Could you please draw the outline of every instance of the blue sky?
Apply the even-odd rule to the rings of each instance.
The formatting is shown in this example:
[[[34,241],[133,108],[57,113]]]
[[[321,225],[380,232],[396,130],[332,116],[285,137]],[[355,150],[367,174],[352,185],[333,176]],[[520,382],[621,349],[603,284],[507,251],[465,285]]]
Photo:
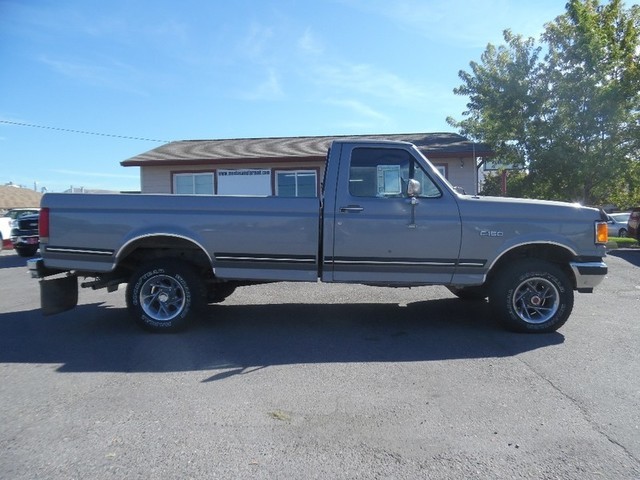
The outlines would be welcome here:
[[[157,142],[122,137],[163,140],[454,131],[446,123],[447,116],[461,119],[467,98],[453,95],[453,89],[460,85],[458,70],[469,70],[469,61],[478,61],[487,43],[502,44],[502,31],[509,27],[513,32],[537,38],[547,22],[564,13],[565,0],[261,0],[179,0],[29,0],[0,0],[0,185],[9,182],[56,191],[77,187],[122,190],[139,190],[139,169],[120,167],[121,161],[161,145]],[[116,136],[89,135],[65,130],[99,133]],[[19,126],[14,123],[44,126],[52,129]]]

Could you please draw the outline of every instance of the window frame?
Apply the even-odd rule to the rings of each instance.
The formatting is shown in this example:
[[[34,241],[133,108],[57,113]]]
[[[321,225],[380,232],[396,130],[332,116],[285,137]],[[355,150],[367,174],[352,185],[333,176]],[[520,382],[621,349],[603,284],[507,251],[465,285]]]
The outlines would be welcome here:
[[[435,169],[438,170],[442,177],[448,180],[448,166],[450,166],[446,163],[432,163]]]
[[[354,153],[358,150],[370,150],[387,151],[391,150],[403,152],[407,155],[408,161],[407,168],[408,170],[406,182],[411,179],[416,179],[416,170],[422,171],[422,176],[427,178],[435,189],[439,192],[438,196],[431,196],[424,195],[425,190],[424,182],[421,182],[422,192],[417,198],[426,200],[442,198],[443,194],[442,188],[429,172],[428,164],[424,166],[418,157],[412,154],[412,152],[401,148],[381,148],[373,146],[369,147],[357,147],[352,150],[349,161],[349,170],[348,183],[349,195],[354,198],[408,198],[406,194],[405,185],[403,184],[399,195],[357,195],[352,188],[352,181],[358,181],[357,178],[352,177]],[[376,181],[375,190],[377,193],[379,187],[378,182],[378,176],[382,166],[398,166],[402,172],[402,163],[372,163],[366,166],[369,168],[376,169]],[[361,164],[354,168],[364,168]]]
[[[274,196],[279,196],[278,175],[281,174],[289,174],[294,173],[296,180],[295,187],[296,191],[296,195],[288,198],[318,198],[320,190],[319,180],[320,168],[274,168],[273,170],[272,191]],[[298,192],[298,183],[297,176],[302,173],[303,174],[308,174],[313,173],[315,178],[314,186],[315,190],[313,197],[299,197]]]
[[[217,194],[217,179],[216,170],[196,170],[192,171],[171,171],[171,193],[178,195],[193,195],[212,196]],[[212,185],[212,193],[195,193],[195,176],[201,176],[207,175],[211,177]],[[189,176],[189,175],[193,177],[192,186],[193,188],[191,193],[177,193],[177,178],[182,177]]]

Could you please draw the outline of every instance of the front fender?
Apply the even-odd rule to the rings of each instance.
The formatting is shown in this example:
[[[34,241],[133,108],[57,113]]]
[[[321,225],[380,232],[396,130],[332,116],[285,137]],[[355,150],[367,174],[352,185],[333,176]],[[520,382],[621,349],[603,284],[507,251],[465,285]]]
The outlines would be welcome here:
[[[578,255],[577,245],[569,240],[565,237],[558,235],[530,235],[525,237],[510,239],[504,242],[494,251],[495,255],[487,259],[487,272],[490,271],[501,258],[517,249],[532,246],[549,246],[558,247],[566,250],[570,258]]]

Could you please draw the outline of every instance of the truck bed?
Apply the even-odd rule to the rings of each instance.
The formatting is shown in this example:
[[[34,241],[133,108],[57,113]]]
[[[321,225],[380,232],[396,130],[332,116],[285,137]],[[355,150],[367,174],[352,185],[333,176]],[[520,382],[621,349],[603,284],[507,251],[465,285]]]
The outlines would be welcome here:
[[[250,273],[259,265],[262,279],[285,280],[314,280],[318,273],[318,256],[320,232],[318,198],[253,197],[244,196],[145,195],[46,194],[41,207],[49,208],[51,229],[45,249],[48,267],[97,272],[112,271],[120,257],[134,244],[152,233],[192,242],[208,254],[216,275],[221,278],[251,278]]]

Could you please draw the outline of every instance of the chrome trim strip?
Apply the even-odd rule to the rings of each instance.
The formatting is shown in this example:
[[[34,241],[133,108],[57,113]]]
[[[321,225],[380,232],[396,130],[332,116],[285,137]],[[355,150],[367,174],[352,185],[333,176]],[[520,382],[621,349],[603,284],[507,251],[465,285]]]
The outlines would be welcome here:
[[[444,259],[440,260],[434,259],[425,260],[415,259],[373,259],[351,258],[341,258],[325,257],[324,264],[329,265],[333,264],[340,265],[369,265],[376,266],[380,265],[391,266],[422,266],[445,267],[455,267],[482,268],[486,265],[486,260],[476,259]]]
[[[347,265],[351,264],[356,265],[386,265],[409,266],[413,265],[418,266],[454,266],[457,264],[454,262],[432,262],[410,261],[387,261],[379,260],[381,261],[367,260],[345,260],[327,259],[324,263],[333,264],[340,264]]]
[[[62,253],[83,254],[91,255],[108,256],[112,256],[115,252],[112,250],[94,250],[73,248],[61,247],[54,247],[46,246],[45,249],[46,252]]]
[[[232,256],[216,256],[215,259],[219,261],[245,261],[268,262],[282,262],[305,263],[315,263],[317,259],[313,258],[296,258],[274,257]]]

